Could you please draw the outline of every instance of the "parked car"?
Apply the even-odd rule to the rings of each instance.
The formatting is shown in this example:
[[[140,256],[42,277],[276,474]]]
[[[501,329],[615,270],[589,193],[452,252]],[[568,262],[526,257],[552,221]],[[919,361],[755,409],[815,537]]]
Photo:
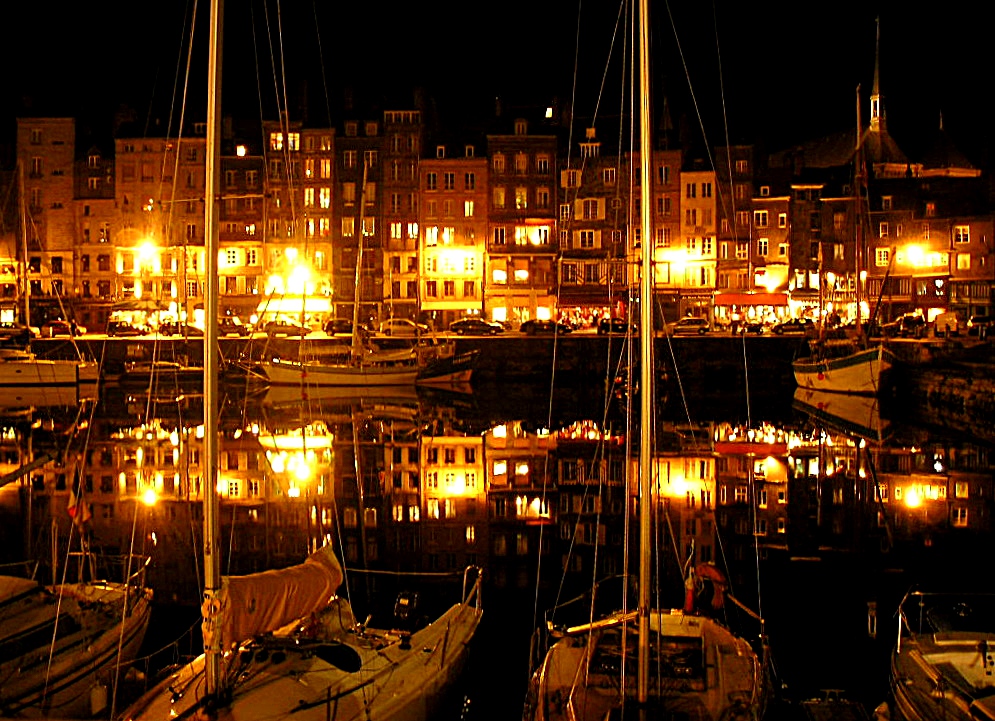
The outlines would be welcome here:
[[[302,337],[308,335],[311,331],[310,327],[304,326],[297,322],[286,319],[279,319],[267,322],[263,325],[263,330],[269,337],[282,336],[293,336]]]
[[[710,325],[708,320],[704,318],[687,316],[673,322],[666,324],[665,330],[668,335],[685,334],[706,334],[710,329]]]
[[[810,335],[816,333],[816,324],[811,318],[800,317],[802,318],[791,318],[773,325],[770,332],[778,335],[793,334]]]
[[[126,321],[116,320],[109,320],[106,329],[106,334],[110,337],[142,336],[148,334],[147,328],[134,325]]]
[[[913,313],[906,313],[893,321],[883,324],[881,328],[883,335],[890,337],[919,337],[925,334],[927,323],[925,317],[921,315]]]
[[[250,329],[236,316],[225,316],[218,319],[218,331],[220,335],[236,335],[243,337],[250,335]]]
[[[468,317],[453,322],[449,326],[450,331],[459,335],[495,335],[504,332],[504,328],[501,324],[489,321],[476,317]]]
[[[551,320],[532,319],[524,322],[519,326],[519,331],[527,335],[552,334],[558,333],[563,334],[572,332],[572,327],[564,323]]]
[[[180,335],[186,337],[201,337],[205,334],[203,330],[195,326],[186,323],[170,322],[164,322],[159,325],[158,330],[158,334],[164,336]]]
[[[387,335],[416,335],[429,332],[429,327],[421,323],[416,323],[410,319],[402,318],[391,318],[381,323],[379,329],[380,333]]]
[[[967,322],[968,335],[977,336],[983,338],[990,334],[993,324],[993,316],[989,315],[973,315]]]
[[[628,323],[625,319],[613,317],[611,318],[602,318],[599,322],[597,328],[597,333],[602,335],[607,334],[615,334],[624,335],[628,333],[631,327],[632,332],[636,332],[636,325]]]
[[[326,321],[323,327],[323,331],[328,335],[343,334],[352,335],[353,331],[353,323],[351,319],[343,318],[333,318]]]
[[[40,327],[42,337],[71,336],[78,336],[87,332],[85,327],[80,326],[73,322],[67,321],[60,319],[56,319],[47,322]]]
[[[962,318],[957,312],[949,311],[937,315],[933,320],[933,325],[934,335],[938,337],[954,335],[958,335],[961,329],[965,324]]]
[[[26,345],[31,339],[39,337],[36,329],[17,322],[2,322],[0,325],[0,342],[20,344]]]

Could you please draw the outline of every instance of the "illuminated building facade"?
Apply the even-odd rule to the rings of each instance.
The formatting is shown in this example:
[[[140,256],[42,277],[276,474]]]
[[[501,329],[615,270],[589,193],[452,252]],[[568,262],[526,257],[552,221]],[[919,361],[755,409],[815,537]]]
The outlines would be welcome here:
[[[484,280],[489,198],[487,159],[477,157],[474,145],[463,146],[463,154],[451,158],[447,146],[436,146],[434,158],[422,160],[419,165],[421,203],[419,217],[421,240],[418,252],[421,264],[420,277],[420,304],[423,317],[431,321],[435,330],[445,330],[451,322],[465,316],[487,317],[484,307]]]
[[[557,182],[557,136],[530,133],[527,119],[515,119],[513,134],[487,136],[487,154],[490,164],[490,193],[488,253],[485,294],[485,314],[499,322],[509,322],[514,327],[531,318],[548,319],[556,317],[556,262],[559,248],[556,234]]]
[[[382,206],[384,234],[384,259],[382,285],[382,294],[388,316],[415,319],[419,314],[419,243],[420,235],[419,216],[421,209],[419,201],[419,160],[423,152],[424,127],[420,110],[389,110],[384,113],[383,201]]]

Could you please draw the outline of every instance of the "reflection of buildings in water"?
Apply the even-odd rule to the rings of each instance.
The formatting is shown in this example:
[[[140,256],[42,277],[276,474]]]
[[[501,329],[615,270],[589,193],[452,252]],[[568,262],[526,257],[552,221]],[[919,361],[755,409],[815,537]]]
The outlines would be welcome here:
[[[625,487],[626,444],[622,436],[582,420],[551,432],[530,421],[509,421],[473,430],[449,406],[420,403],[337,399],[333,405],[274,409],[250,407],[226,415],[220,451],[225,572],[244,573],[292,563],[324,541],[341,542],[347,564],[450,572],[473,562],[487,566],[492,584],[509,589],[532,585],[539,557],[559,563],[586,588],[595,557],[599,578],[623,572],[624,512],[636,510],[635,489]],[[658,501],[667,512],[665,534],[676,546],[668,562],[703,562],[751,558],[754,542],[764,555],[812,556],[829,550],[870,551],[897,544],[937,543],[946,536],[990,531],[992,478],[990,450],[961,440],[929,438],[924,432],[907,430],[887,440],[869,441],[803,418],[781,428],[758,422],[747,428],[724,422],[693,424],[661,421],[658,435],[665,448],[656,459]],[[4,431],[1,460],[10,471],[27,463],[27,437],[33,437],[32,457],[57,447],[71,449],[2,489],[12,500],[30,482],[33,488],[33,537],[40,548],[55,518],[60,534],[67,535],[69,485],[78,467],[96,542],[108,550],[127,551],[134,523],[140,544],[156,544],[154,574],[169,591],[190,588],[195,602],[199,570],[190,560],[199,552],[202,534],[202,430],[195,401],[159,402],[160,419],[143,423],[135,420],[149,404],[139,398],[122,412],[101,414],[69,444],[41,441],[45,428],[17,420],[18,431]]]
[[[492,582],[498,588],[522,588],[532,584],[536,576],[535,570],[541,554],[545,556],[550,545],[540,546],[544,524],[550,521],[550,498],[554,488],[550,452],[556,442],[546,428],[531,430],[522,421],[505,421],[490,428],[483,436],[486,472],[487,506],[488,514],[486,527],[490,535],[489,554],[487,560]]]

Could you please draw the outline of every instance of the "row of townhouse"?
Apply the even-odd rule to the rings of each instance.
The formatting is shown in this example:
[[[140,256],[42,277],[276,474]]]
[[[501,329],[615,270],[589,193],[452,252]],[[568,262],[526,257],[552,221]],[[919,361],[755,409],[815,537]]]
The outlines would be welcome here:
[[[477,314],[514,325],[530,318],[563,315],[589,320],[606,313],[625,316],[643,246],[638,225],[638,153],[608,152],[590,128],[575,151],[565,148],[556,127],[515,120],[509,129],[460,146],[430,142],[419,110],[387,111],[379,119],[316,130],[286,120],[263,124],[264,149],[254,149],[227,132],[221,167],[219,282],[222,308],[245,317],[303,313],[316,323],[329,316],[350,317],[357,302],[363,321],[393,316],[430,318],[439,328],[462,316]],[[880,307],[888,315],[917,310],[934,314],[950,308],[966,315],[990,312],[994,273],[988,178],[951,152],[924,163],[907,161],[880,123],[872,123],[857,155],[852,136],[766,154],[749,145],[717,148],[711,165],[675,149],[656,149],[652,161],[652,247],[655,289],[667,319],[693,313],[723,324],[739,313],[771,319],[832,309],[845,318]],[[0,314],[15,317],[25,289],[35,302],[34,323],[68,312],[84,325],[99,328],[114,311],[137,298],[189,317],[203,301],[205,144],[201,126],[180,137],[117,137],[112,157],[95,147],[77,148],[75,122],[70,118],[18,119],[17,172],[8,175],[24,200],[22,216],[0,245]]]

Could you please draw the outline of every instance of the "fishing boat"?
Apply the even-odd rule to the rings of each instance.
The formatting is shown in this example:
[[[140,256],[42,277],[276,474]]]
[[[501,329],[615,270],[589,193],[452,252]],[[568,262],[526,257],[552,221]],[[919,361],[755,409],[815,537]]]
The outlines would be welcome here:
[[[108,691],[116,685],[118,674],[135,658],[144,638],[150,618],[152,592],[138,582],[144,571],[143,567],[126,583],[91,581],[44,586],[31,579],[0,575],[0,716],[34,718],[83,718],[104,711],[107,705]]]
[[[820,344],[813,355],[793,362],[793,372],[798,387],[815,391],[874,396],[879,395],[887,382],[888,376],[895,363],[895,355],[880,343],[862,349],[847,339],[837,343],[830,340]]]
[[[319,548],[298,565],[244,576],[221,577],[220,507],[218,491],[219,423],[217,318],[218,282],[207,282],[205,297],[206,318],[204,420],[206,470],[215,475],[205,483],[204,532],[203,654],[169,675],[126,710],[123,719],[164,721],[201,715],[245,721],[295,717],[300,720],[422,721],[435,717],[467,662],[470,645],[480,621],[482,575],[477,567],[466,568],[458,601],[430,622],[415,621],[410,596],[398,597],[394,617],[380,628],[357,620],[348,600],[337,593],[344,573],[330,545]],[[205,221],[207,229],[207,276],[216,281],[219,234],[217,189],[220,185],[220,47],[222,0],[211,0],[208,96],[206,199]]]
[[[995,719],[995,594],[933,593],[914,590],[906,594],[899,606],[898,633],[890,663],[890,718],[894,721],[946,721]]]
[[[687,603],[677,609],[654,606],[655,591],[652,564],[653,514],[664,505],[658,494],[666,481],[655,470],[653,451],[655,407],[654,349],[646,333],[640,346],[638,473],[639,523],[637,600],[635,610],[623,609],[578,625],[562,628],[549,624],[548,632],[554,641],[531,676],[524,717],[531,721],[575,721],[641,717],[709,721],[762,718],[769,690],[766,659],[747,641],[722,623],[716,615],[695,603],[696,583],[715,583],[713,601],[720,598],[721,572],[709,563],[688,563],[688,575],[679,581],[687,591]],[[650,138],[648,0],[639,1],[640,145],[641,238],[651,237],[652,144]],[[652,281],[654,277],[651,253],[643,252],[639,288],[640,328],[653,328]]]
[[[798,387],[819,391],[864,395],[879,395],[886,386],[890,372],[895,363],[895,355],[880,341],[872,342],[865,335],[861,308],[860,283],[854,285],[856,293],[856,311],[855,338],[826,338],[824,309],[820,308],[819,338],[810,342],[809,355],[793,362],[793,372]],[[858,122],[854,160],[856,170],[854,202],[855,210],[855,276],[859,278],[862,270],[861,254],[863,250],[863,227],[868,218],[864,208],[866,201],[866,175],[863,157],[863,136],[860,126],[860,100],[858,87],[857,106]],[[821,248],[820,244],[819,259],[820,284],[823,277]]]

